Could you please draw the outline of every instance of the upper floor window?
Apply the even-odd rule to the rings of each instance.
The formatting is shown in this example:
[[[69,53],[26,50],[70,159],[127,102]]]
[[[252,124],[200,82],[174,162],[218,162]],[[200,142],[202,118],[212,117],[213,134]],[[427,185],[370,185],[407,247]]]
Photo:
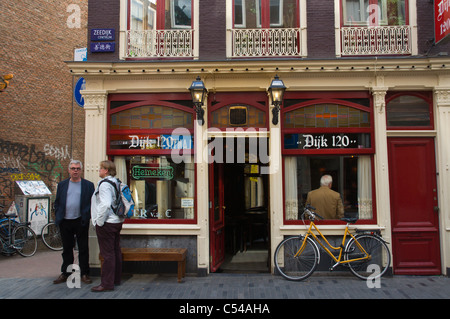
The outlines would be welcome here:
[[[187,29],[192,27],[192,0],[172,0],[168,1],[148,0],[129,0],[129,30],[148,30],[181,29]]]
[[[343,8],[343,17],[345,26],[387,26],[403,25],[407,24],[406,5],[406,0],[342,0]]]
[[[194,5],[192,0],[126,0],[128,5],[127,10],[127,29],[125,42],[126,48],[124,55],[127,58],[190,58],[194,57],[194,22],[193,17]]]
[[[234,28],[246,28],[250,29],[259,28],[271,28],[275,27],[282,28],[294,28],[298,27],[298,19],[297,0],[234,0]]]
[[[410,25],[410,15],[412,14],[408,7],[408,0],[341,0],[341,10],[340,14],[341,22],[341,43],[336,45],[342,50],[336,55],[349,56],[388,55],[408,55],[415,54],[417,50],[417,31],[414,25]],[[411,19],[414,24],[415,20]]]
[[[232,19],[227,27],[229,31],[231,47],[230,45],[229,56],[238,58],[241,57],[297,57],[306,55],[306,0],[228,0],[228,9],[232,8]],[[301,11],[305,13],[305,18],[300,21]]]

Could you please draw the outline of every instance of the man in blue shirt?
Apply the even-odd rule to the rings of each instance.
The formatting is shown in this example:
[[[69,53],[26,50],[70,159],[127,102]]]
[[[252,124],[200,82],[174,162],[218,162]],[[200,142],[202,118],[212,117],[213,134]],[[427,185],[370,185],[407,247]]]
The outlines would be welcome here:
[[[91,198],[94,192],[95,188],[93,183],[82,178],[82,163],[77,160],[71,160],[69,167],[69,178],[63,181],[58,184],[55,202],[55,223],[59,226],[63,244],[61,275],[53,282],[57,284],[65,282],[72,272],[67,272],[67,267],[74,263],[74,257],[73,250],[76,237],[78,248],[78,255],[81,277],[81,281],[85,283],[93,283],[89,277],[89,258],[88,237],[91,214],[90,210],[91,206]]]

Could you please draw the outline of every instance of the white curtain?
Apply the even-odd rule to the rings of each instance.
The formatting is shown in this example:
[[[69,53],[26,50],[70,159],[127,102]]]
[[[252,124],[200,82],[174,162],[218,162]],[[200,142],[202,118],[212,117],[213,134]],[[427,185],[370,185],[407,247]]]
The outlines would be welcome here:
[[[359,215],[359,219],[370,219],[373,217],[372,208],[372,190],[371,165],[371,161],[370,156],[358,156],[358,199]]]
[[[298,182],[297,181],[297,157],[291,156],[293,157],[285,157],[285,204],[286,220],[294,220],[298,219],[298,196],[297,191],[298,193],[297,186]]]
[[[186,186],[187,186],[186,193],[186,197],[191,198],[193,202],[194,194],[194,189],[195,171],[194,166],[193,159],[191,159],[192,163],[185,163],[185,178],[189,181]],[[194,207],[183,208],[185,213],[184,219],[194,219]]]
[[[114,159],[114,163],[116,167],[116,178],[120,179],[123,183],[127,183],[127,176],[126,165],[126,161],[124,156],[115,156]]]

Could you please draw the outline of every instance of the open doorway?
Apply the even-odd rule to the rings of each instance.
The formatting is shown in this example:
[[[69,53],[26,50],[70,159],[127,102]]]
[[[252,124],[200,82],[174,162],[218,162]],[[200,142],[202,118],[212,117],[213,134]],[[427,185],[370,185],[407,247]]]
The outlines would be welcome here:
[[[212,272],[235,272],[240,273],[263,272],[269,272],[270,239],[269,228],[269,180],[267,172],[268,159],[267,154],[268,138],[251,138],[239,138],[215,139],[214,148],[211,152],[217,159],[211,162],[209,172],[210,180],[210,245],[211,263],[210,268]]]
[[[269,246],[270,237],[269,233],[268,206],[268,178],[267,174],[260,174],[260,169],[259,165],[246,164],[225,164],[223,177],[224,189],[225,219],[225,259],[219,270],[223,272],[248,273],[257,272],[269,272]]]

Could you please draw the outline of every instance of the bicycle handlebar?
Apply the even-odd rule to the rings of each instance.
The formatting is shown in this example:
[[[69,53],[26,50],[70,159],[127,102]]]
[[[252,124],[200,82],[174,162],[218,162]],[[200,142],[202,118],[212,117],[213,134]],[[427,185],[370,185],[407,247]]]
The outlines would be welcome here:
[[[304,209],[304,213],[308,213],[306,214],[313,218],[317,217],[323,220],[324,219],[326,219],[314,211],[317,209],[309,204],[307,204]]]

